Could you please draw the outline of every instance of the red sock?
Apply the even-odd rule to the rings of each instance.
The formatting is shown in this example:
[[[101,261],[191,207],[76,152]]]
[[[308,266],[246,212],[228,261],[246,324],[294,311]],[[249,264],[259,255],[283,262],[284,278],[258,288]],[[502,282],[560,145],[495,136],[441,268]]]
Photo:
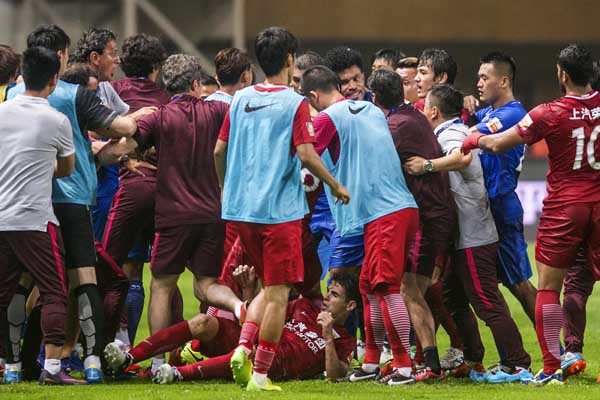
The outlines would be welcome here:
[[[536,299],[535,316],[536,332],[543,356],[545,374],[551,374],[561,367],[560,350],[560,333],[563,322],[563,314],[560,302],[558,291],[550,290],[538,290]]]
[[[197,352],[201,351],[201,341],[198,339],[193,339],[191,342],[191,348],[192,350]]]
[[[259,325],[254,322],[250,321],[246,321],[242,327],[238,344],[244,346],[252,351],[255,343],[258,336],[259,330]]]
[[[149,337],[133,348],[129,352],[133,357],[133,362],[136,363],[147,359],[153,356],[167,352],[192,339],[192,335],[187,321],[183,321],[164,329]]]
[[[393,355],[392,365],[396,368],[411,367],[410,355],[407,351],[410,345],[410,322],[407,309],[401,294],[399,286],[385,285],[380,285],[376,288],[375,293],[381,307],[383,318],[385,328]]]
[[[233,352],[227,353],[229,354],[203,360],[189,365],[177,367],[178,370],[186,381],[191,380],[225,379],[231,379],[232,377],[230,365],[230,360]]]
[[[278,343],[267,342],[259,338],[259,343],[254,360],[254,371],[261,374],[267,374],[269,370],[274,359]]]
[[[441,280],[430,286],[425,294],[425,299],[427,302],[437,323],[441,324],[448,335],[450,339],[450,346],[459,349],[463,350],[463,345],[455,322],[451,315],[443,303],[443,293]]]
[[[363,307],[365,331],[365,347],[366,351],[364,361],[365,364],[379,364],[380,356],[383,348],[383,344],[385,337],[385,328],[383,323],[383,319],[380,306],[374,294],[371,293],[367,294],[363,294]]]

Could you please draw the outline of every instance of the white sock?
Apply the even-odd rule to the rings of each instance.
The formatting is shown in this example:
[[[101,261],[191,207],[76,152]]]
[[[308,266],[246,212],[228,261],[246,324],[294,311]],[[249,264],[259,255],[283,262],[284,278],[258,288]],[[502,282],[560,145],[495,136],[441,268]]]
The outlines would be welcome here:
[[[410,377],[412,373],[412,368],[408,367],[402,367],[398,368],[394,368],[394,370],[404,377]]]
[[[234,313],[237,319],[239,320],[241,316],[241,312],[243,304],[241,301],[237,303],[234,308]]]
[[[245,353],[247,357],[248,356],[249,357],[252,352],[249,348],[244,345],[238,345],[238,349],[240,346]]]
[[[46,358],[44,362],[44,370],[48,371],[50,374],[54,375],[60,372],[61,368],[61,364],[60,360],[56,359],[50,359]]]
[[[165,363],[165,359],[164,354],[162,358],[156,357],[152,358],[151,373],[153,374],[157,371],[160,366]]]
[[[264,387],[266,383],[267,375],[268,374],[264,374],[258,373],[255,371],[254,370],[252,377],[253,381],[260,387]]]
[[[362,365],[362,369],[364,372],[371,373],[375,372],[376,370],[379,366],[378,364],[363,363]]]
[[[119,328],[119,329],[116,333],[115,338],[115,342],[119,341],[120,342],[119,347],[121,347],[121,342],[127,349],[129,348],[131,344],[130,343],[128,331],[126,328]]]
[[[95,368],[100,369],[101,367],[101,362],[99,357],[94,355],[89,355],[91,356],[86,357],[84,361],[84,368],[86,369],[91,368]]]
[[[16,370],[20,371],[22,368],[22,363],[20,362],[16,363],[12,363],[14,364],[6,363],[5,366],[6,371]]]

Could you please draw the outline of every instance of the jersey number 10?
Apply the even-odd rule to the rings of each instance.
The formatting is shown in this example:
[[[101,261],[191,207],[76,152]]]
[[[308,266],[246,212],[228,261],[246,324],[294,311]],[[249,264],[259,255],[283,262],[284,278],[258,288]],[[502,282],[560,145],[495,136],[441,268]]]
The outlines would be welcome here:
[[[585,138],[585,131],[583,126],[572,131],[572,138],[577,138],[575,160],[573,166],[573,170],[578,170],[581,168],[582,162],[584,156]],[[595,145],[597,138],[600,133],[600,125],[595,127],[590,136],[590,139],[587,145],[587,160],[590,166],[595,170],[600,170],[600,162],[596,161],[595,154]]]

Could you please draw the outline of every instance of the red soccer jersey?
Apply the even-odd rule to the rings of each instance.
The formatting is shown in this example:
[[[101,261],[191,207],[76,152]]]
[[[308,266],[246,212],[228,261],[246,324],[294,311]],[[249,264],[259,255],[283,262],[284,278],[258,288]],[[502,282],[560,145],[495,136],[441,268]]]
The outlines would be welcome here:
[[[320,309],[310,300],[303,297],[287,304],[286,322],[280,341],[280,352],[286,356],[281,359],[277,358],[275,362],[279,364],[277,370],[282,372],[283,376],[273,377],[277,379],[306,379],[313,378],[325,370],[325,341],[322,335],[322,328],[316,321]],[[355,338],[349,335],[343,327],[334,327],[335,344],[338,357],[348,363],[356,345]]]
[[[545,139],[549,149],[549,170],[547,176],[547,187],[548,195],[545,201],[545,205],[557,205],[567,203],[590,203],[600,201],[600,144],[597,140],[600,133],[600,93],[593,91],[583,96],[565,96],[552,102],[539,105],[532,110],[515,126],[526,144],[530,145],[539,141]]]

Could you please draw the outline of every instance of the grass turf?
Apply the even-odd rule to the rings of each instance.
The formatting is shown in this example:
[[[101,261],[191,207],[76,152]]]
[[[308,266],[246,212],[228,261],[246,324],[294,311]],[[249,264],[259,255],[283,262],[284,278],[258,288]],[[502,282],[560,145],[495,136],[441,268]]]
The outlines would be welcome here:
[[[554,399],[572,398],[579,399],[600,399],[600,385],[596,384],[596,375],[600,370],[600,320],[593,319],[593,313],[600,305],[600,295],[592,295],[588,303],[588,319],[585,341],[585,354],[588,365],[586,373],[570,378],[564,386],[531,387],[519,384],[501,385],[475,384],[467,380],[450,380],[447,384],[413,385],[406,387],[388,387],[371,383],[335,384],[322,381],[287,382],[282,384],[284,392],[251,394],[243,391],[232,383],[220,382],[200,382],[160,386],[147,382],[116,383],[78,387],[41,387],[35,383],[25,383],[14,385],[0,385],[0,399],[142,399],[146,400],[175,398],[190,399],[248,399],[270,397],[295,400],[341,398],[348,400],[388,398],[392,395],[394,400],[441,399],[505,400]],[[532,325],[513,296],[503,288],[503,292],[523,337],[524,345],[532,357],[532,369],[536,372],[542,366],[541,355]],[[187,273],[181,277],[179,284],[186,300],[184,315],[187,319],[198,311],[197,303],[193,298],[191,275]],[[498,356],[489,329],[480,323],[480,329],[486,349],[485,366],[497,362]],[[437,336],[441,353],[448,347],[448,338],[441,329]],[[138,341],[147,336],[148,329],[145,314],[138,330]],[[144,280],[148,289],[150,273],[146,270]],[[529,245],[529,253],[532,260],[533,246]],[[147,292],[146,308],[149,296]]]

